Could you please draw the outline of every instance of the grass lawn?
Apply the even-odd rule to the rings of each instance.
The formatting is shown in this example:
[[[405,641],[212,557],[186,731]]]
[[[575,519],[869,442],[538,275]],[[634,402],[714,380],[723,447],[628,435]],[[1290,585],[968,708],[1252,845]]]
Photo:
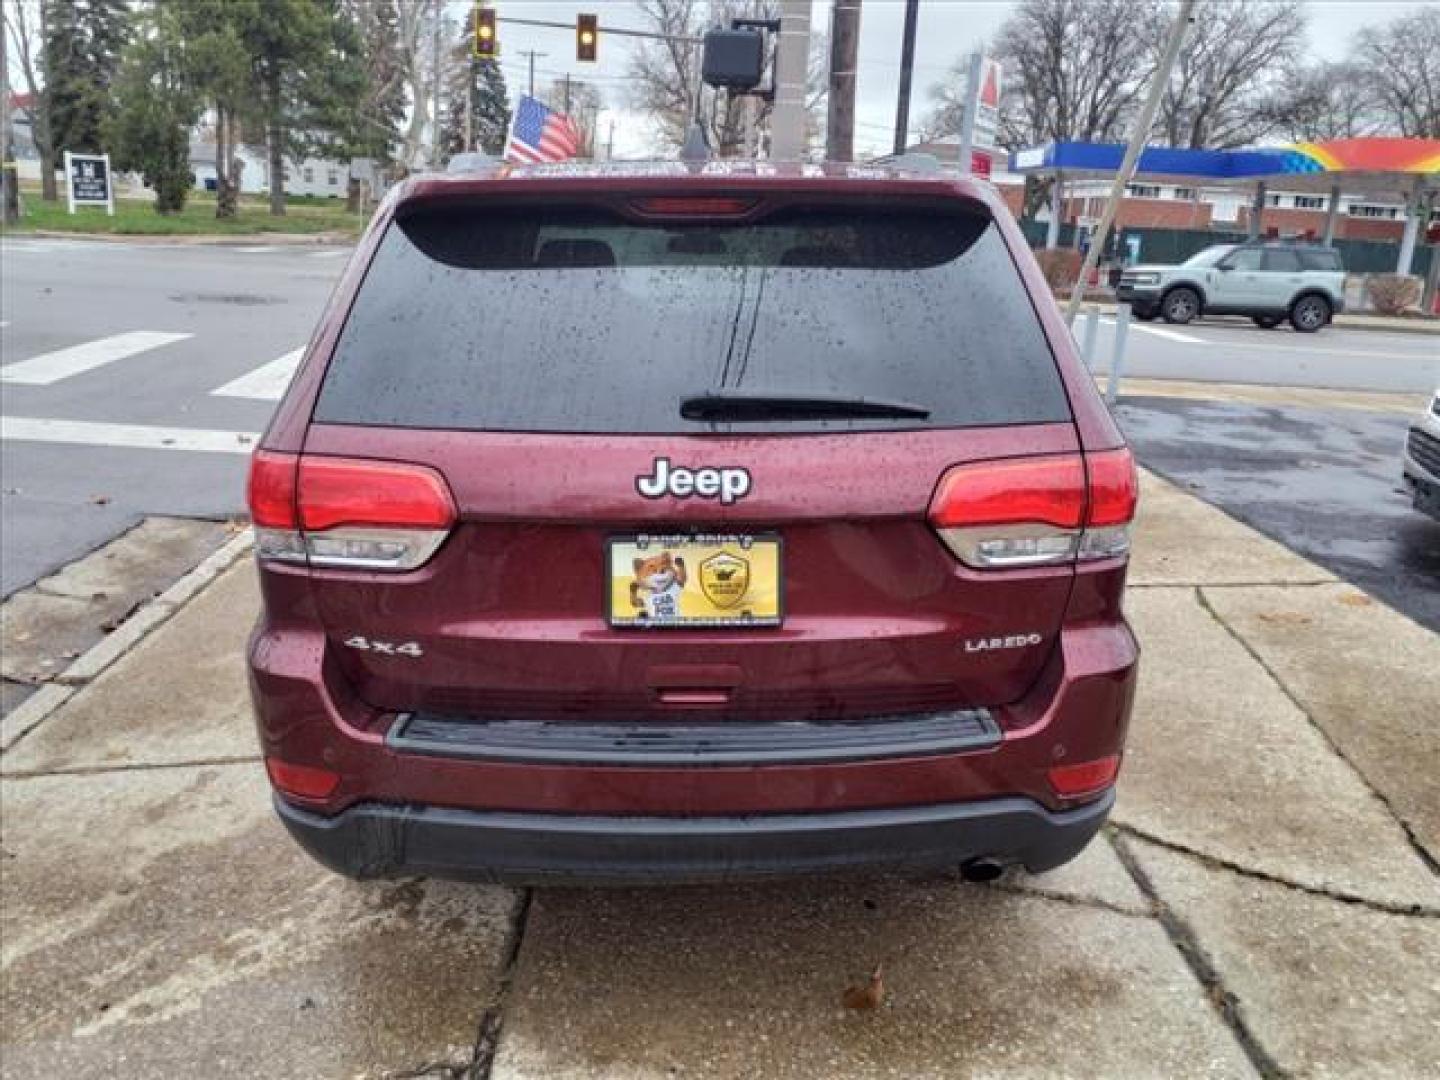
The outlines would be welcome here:
[[[343,200],[316,200],[303,197],[289,202],[284,217],[270,216],[266,198],[242,196],[236,218],[216,220],[214,196],[205,193],[192,195],[180,213],[161,215],[154,210],[152,200],[116,199],[114,217],[107,215],[104,208],[78,207],[74,215],[69,214],[63,197],[54,203],[43,202],[37,190],[22,190],[23,212],[17,231],[35,230],[133,235],[247,235],[261,233],[313,234],[331,232],[357,236],[365,220],[345,211]]]

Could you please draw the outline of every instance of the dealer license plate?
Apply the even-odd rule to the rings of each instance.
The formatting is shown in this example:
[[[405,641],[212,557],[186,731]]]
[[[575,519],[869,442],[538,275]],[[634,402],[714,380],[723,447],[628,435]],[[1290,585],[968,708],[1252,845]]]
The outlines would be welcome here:
[[[608,545],[608,620],[615,627],[691,628],[774,627],[782,623],[781,538],[776,534],[651,534],[609,538]]]

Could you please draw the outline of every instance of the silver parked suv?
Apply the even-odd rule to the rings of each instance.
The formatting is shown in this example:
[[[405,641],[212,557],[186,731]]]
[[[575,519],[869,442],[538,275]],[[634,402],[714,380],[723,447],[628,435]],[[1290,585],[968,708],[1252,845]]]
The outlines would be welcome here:
[[[1440,390],[1437,390],[1428,410],[1410,426],[1403,459],[1403,473],[1406,484],[1412,495],[1415,508],[1440,520]]]
[[[1119,279],[1117,299],[1130,304],[1137,318],[1148,321],[1160,315],[1169,323],[1188,323],[1203,314],[1249,315],[1257,325],[1268,330],[1288,319],[1296,331],[1313,333],[1329,323],[1333,315],[1343,309],[1345,273],[1337,250],[1308,243],[1265,243],[1210,246],[1177,266],[1139,265],[1127,268]]]

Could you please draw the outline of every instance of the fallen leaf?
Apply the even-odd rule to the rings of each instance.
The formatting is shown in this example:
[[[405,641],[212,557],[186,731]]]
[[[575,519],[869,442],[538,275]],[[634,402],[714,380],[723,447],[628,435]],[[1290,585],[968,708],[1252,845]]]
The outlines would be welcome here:
[[[846,1008],[859,1011],[872,1010],[883,1004],[885,993],[881,966],[877,964],[867,983],[852,985],[846,988],[842,996],[842,1003]]]
[[[1357,607],[1364,607],[1371,606],[1373,602],[1370,597],[1362,593],[1348,593],[1340,596],[1340,602],[1347,605]]]

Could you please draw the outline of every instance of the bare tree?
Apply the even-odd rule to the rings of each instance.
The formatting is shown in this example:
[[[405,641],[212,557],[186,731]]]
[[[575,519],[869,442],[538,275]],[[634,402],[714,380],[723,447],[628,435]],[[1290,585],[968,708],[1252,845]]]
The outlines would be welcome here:
[[[1277,107],[1293,91],[1287,79],[1304,43],[1306,20],[1300,0],[1208,0],[1198,7],[1161,102],[1157,132],[1170,146],[1226,149],[1252,144],[1280,127],[1282,110]],[[1163,47],[1163,32],[1151,38],[1157,54]]]
[[[42,70],[47,14],[47,0],[0,0],[0,22],[18,61],[18,68],[30,101],[29,112],[32,138],[40,158],[42,198],[47,201],[57,201],[58,193],[55,176],[56,154],[52,139],[48,105],[43,91]],[[10,86],[2,88],[9,95]]]
[[[1365,72],[1351,62],[1330,62],[1296,69],[1288,79],[1288,90],[1279,97],[1274,105],[1276,129],[1291,141],[1318,141],[1359,137],[1374,133],[1375,119]]]
[[[409,123],[405,132],[402,159],[407,166],[414,168],[423,165],[428,159],[426,140],[432,124],[432,98],[435,84],[433,43],[435,8],[433,0],[397,0],[399,63],[411,111]],[[452,20],[447,19],[441,29],[442,40],[448,42],[454,39],[457,28]],[[442,49],[442,65],[446,59]]]
[[[1118,141],[1156,60],[1148,40],[1135,29],[1151,21],[1147,10],[1154,0],[1143,0],[1145,6],[1130,0],[1022,0],[1000,30],[989,51],[1001,62],[1004,75],[998,141],[1008,150],[1053,140]],[[965,80],[966,59],[957,59],[950,77],[930,91],[936,104],[925,124],[932,135],[958,134],[962,117],[961,88]]]
[[[697,117],[712,148],[719,157],[734,157],[767,147],[772,103],[699,86],[700,46],[675,39],[700,37],[708,26],[729,26],[732,18],[779,19],[779,0],[636,0],[650,31],[670,36],[668,40],[643,40],[633,51],[629,73],[635,85],[630,96],[634,107],[652,115],[660,141],[673,150],[683,144],[698,90],[700,97]],[[807,84],[807,135],[813,140],[819,132],[817,117],[824,104],[826,93],[824,74],[828,49],[823,38],[812,37]],[[769,81],[771,62],[768,58],[764,79]]]
[[[1366,85],[1386,133],[1416,138],[1440,138],[1440,7],[1427,7],[1382,26],[1364,29],[1355,38],[1353,61],[1367,73]]]

